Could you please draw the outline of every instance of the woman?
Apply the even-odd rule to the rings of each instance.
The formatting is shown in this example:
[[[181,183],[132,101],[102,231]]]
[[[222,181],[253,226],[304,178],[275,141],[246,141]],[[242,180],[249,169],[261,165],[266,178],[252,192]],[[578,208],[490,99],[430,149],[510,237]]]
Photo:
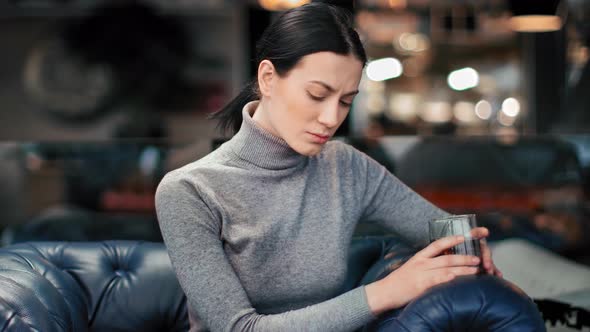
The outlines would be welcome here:
[[[283,13],[267,28],[257,46],[258,78],[218,114],[223,126],[239,129],[233,138],[202,159],[167,174],[158,188],[156,202],[161,231],[180,283],[187,296],[191,315],[197,315],[212,331],[353,331],[375,319],[378,314],[404,305],[434,285],[449,281],[456,276],[476,273],[479,260],[470,256],[437,256],[444,250],[463,241],[463,238],[447,238],[431,243],[401,267],[379,281],[342,293],[340,289],[346,275],[348,246],[358,220],[379,223],[417,245],[427,245],[427,220],[448,215],[413,192],[376,162],[346,144],[328,141],[348,114],[353,99],[357,92],[366,55],[349,17],[336,7],[313,3]],[[483,263],[488,274],[498,274],[486,246]],[[478,237],[487,237],[487,229],[479,228],[475,232]]]

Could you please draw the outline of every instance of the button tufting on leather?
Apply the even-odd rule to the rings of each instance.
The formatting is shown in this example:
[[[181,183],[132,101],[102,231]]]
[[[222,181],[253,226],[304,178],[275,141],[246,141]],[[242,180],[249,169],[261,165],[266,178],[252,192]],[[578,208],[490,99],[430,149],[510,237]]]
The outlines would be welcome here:
[[[122,270],[118,269],[114,271],[114,272],[117,276],[122,277],[126,275],[127,273],[127,271]]]

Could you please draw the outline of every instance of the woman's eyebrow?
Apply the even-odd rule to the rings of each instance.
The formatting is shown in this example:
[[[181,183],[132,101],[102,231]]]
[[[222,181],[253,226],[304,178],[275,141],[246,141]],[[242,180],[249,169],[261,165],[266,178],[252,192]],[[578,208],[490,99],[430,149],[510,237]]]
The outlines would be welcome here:
[[[325,83],[321,81],[314,80],[310,82],[313,83],[321,85],[325,88],[331,92],[334,92],[335,90],[335,89],[326,83]],[[351,96],[355,95],[360,91],[356,90],[354,91],[353,91],[343,94],[343,96]]]

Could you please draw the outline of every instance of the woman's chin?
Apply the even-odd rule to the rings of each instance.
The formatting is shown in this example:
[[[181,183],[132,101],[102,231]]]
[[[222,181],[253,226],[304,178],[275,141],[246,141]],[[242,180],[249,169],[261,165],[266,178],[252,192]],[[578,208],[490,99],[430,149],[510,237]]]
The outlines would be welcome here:
[[[324,145],[322,144],[318,144],[308,143],[306,144],[302,144],[299,146],[293,148],[295,151],[302,155],[309,156],[309,157],[314,156],[320,153]]]

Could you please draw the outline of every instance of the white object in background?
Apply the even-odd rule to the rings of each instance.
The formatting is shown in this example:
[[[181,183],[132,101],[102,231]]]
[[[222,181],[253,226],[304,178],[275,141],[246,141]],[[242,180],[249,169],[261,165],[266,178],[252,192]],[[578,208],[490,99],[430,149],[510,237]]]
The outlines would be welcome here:
[[[590,267],[572,261],[558,255],[542,247],[533,244],[525,240],[517,239],[511,239],[490,244],[495,265],[503,272],[504,278],[514,283],[521,288],[532,298],[556,298],[564,294],[586,290],[590,290]]]

